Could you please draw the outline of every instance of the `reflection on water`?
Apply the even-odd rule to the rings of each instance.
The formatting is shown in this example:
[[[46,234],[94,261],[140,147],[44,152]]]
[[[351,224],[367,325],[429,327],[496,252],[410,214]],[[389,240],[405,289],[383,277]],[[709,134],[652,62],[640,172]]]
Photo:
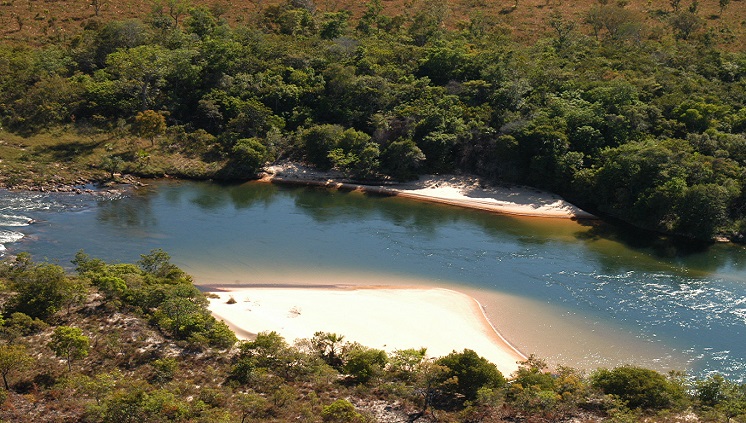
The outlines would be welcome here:
[[[66,264],[79,249],[106,260],[133,261],[152,248],[163,248],[200,283],[302,283],[431,284],[468,291],[484,302],[492,319],[521,350],[567,364],[590,367],[633,362],[663,368],[687,365],[695,371],[716,370],[741,377],[746,373],[746,286],[744,279],[746,253],[743,248],[725,245],[694,248],[658,237],[595,222],[503,216],[399,198],[312,188],[284,187],[257,183],[223,186],[205,183],[161,183],[134,192],[126,198],[101,200],[89,197],[38,197],[23,207],[13,206],[14,193],[2,196],[9,205],[0,209],[0,215],[23,216],[40,222],[15,228],[0,224],[0,231],[15,231],[27,236],[12,244],[16,250],[28,250],[37,258],[50,257]]]

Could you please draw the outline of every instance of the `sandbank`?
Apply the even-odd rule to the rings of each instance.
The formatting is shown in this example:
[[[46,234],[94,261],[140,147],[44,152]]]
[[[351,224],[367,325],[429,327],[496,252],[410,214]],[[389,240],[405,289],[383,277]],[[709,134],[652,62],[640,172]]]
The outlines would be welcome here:
[[[266,168],[267,175],[261,180],[274,183],[322,186],[330,188],[356,190],[381,194],[398,196],[503,214],[523,216],[574,219],[597,219],[595,216],[577,207],[554,194],[529,187],[512,185],[508,186],[497,186],[488,184],[476,177],[457,175],[422,175],[417,181],[384,185],[371,185],[347,182],[342,174],[335,172],[322,172],[293,163],[283,163]]]
[[[276,331],[291,343],[299,339],[312,337],[316,331],[337,333],[344,336],[345,341],[358,342],[363,345],[388,351],[425,347],[429,357],[439,357],[468,347],[495,364],[505,376],[517,370],[517,362],[526,358],[497,332],[485,315],[481,306],[473,297],[455,291],[441,288],[359,287],[320,286],[240,287],[203,287],[217,297],[210,299],[210,309],[215,317],[226,322],[242,339],[251,339],[257,332]],[[232,304],[227,304],[231,297],[236,301]]]

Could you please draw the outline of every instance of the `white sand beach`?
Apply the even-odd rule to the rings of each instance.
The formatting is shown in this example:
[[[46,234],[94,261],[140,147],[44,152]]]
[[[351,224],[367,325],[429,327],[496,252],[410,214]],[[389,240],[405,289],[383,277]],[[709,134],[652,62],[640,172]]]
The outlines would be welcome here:
[[[342,189],[358,190],[399,196],[461,207],[483,210],[503,214],[537,217],[580,219],[596,219],[595,216],[577,207],[554,194],[526,186],[497,186],[488,184],[476,177],[456,175],[422,175],[417,181],[387,185],[364,185],[346,182],[339,172],[321,172],[293,163],[286,163],[269,166],[266,170],[266,176],[261,180],[277,183],[314,185]]]
[[[210,309],[217,318],[224,321],[243,339],[251,339],[257,332],[276,331],[291,343],[298,339],[312,337],[316,331],[337,333],[344,336],[345,341],[357,342],[369,347],[383,349],[389,352],[399,349],[427,347],[428,356],[437,357],[468,348],[491,361],[507,376],[517,369],[517,362],[526,358],[500,336],[487,319],[479,303],[468,295],[442,288],[357,287],[321,287],[284,286],[280,287],[229,287],[207,288],[218,297],[210,299]],[[235,300],[235,304],[227,304],[231,297]]]

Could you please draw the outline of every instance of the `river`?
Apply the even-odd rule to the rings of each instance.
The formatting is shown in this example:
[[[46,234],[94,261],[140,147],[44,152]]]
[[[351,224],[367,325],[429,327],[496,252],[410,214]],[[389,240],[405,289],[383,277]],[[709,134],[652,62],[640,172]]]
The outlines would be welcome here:
[[[632,363],[662,370],[679,369],[698,375],[718,372],[742,381],[746,376],[746,248],[722,243],[704,248],[679,245],[661,238],[604,223],[504,216],[399,198],[304,187],[283,187],[262,183],[223,186],[209,183],[160,181],[121,196],[104,196],[0,191],[0,243],[9,255],[28,250],[36,260],[49,260],[71,268],[70,261],[78,250],[109,261],[133,262],[153,248],[162,248],[172,256],[174,262],[194,276],[196,284],[384,284],[445,286],[469,293],[481,301],[494,325],[523,353],[534,353],[550,362],[589,369]]]

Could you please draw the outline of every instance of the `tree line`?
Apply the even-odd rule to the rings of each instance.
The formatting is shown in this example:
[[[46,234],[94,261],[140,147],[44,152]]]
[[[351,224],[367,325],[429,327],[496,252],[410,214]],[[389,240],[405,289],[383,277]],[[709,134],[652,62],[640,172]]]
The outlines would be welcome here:
[[[674,371],[667,374],[630,365],[587,372],[559,365],[551,367],[534,355],[527,358],[512,375],[503,375],[494,365],[471,350],[456,351],[441,357],[429,357],[426,348],[384,351],[347,341],[343,335],[323,331],[290,344],[276,332],[261,332],[249,341],[238,341],[232,331],[212,317],[206,307],[207,298],[194,287],[189,276],[171,263],[169,255],[156,249],[134,264],[108,263],[79,251],[74,260],[75,270],[71,275],[55,264],[33,262],[27,253],[0,262],[0,376],[0,418],[6,421],[159,422],[249,422],[257,421],[370,422],[383,418],[379,409],[388,408],[387,416],[401,421],[484,422],[507,421],[676,421],[694,416],[701,422],[746,421],[746,385],[717,374],[696,378]]]
[[[63,125],[82,131],[135,134],[151,142],[149,149],[113,152],[93,166],[115,173],[127,171],[155,177],[165,171],[148,167],[150,154],[180,155],[218,165],[202,177],[230,179],[252,178],[266,162],[284,158],[303,160],[322,169],[336,168],[355,180],[408,179],[423,173],[469,172],[492,180],[532,185],[553,191],[588,209],[648,229],[706,241],[718,236],[741,241],[745,230],[746,107],[744,89],[745,55],[720,48],[728,38],[707,28],[694,4],[659,16],[667,31],[646,31],[639,16],[626,8],[624,2],[597,4],[578,22],[554,13],[546,23],[547,35],[531,46],[515,41],[496,18],[477,13],[453,29],[444,27],[448,4],[436,1],[409,15],[388,16],[379,0],[370,1],[358,19],[346,11],[321,12],[311,1],[292,0],[266,7],[245,25],[229,26],[217,11],[199,5],[181,8],[176,18],[162,7],[141,20],[109,21],[91,20],[69,43],[40,45],[0,45],[0,117],[5,128],[24,135]]]

